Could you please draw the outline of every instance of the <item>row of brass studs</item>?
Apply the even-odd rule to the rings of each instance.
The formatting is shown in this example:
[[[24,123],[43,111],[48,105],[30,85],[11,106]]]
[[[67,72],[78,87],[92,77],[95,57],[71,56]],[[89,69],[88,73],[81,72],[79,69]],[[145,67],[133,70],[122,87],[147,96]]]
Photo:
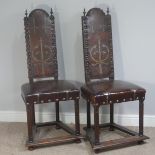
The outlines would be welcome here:
[[[117,103],[121,102],[121,100],[116,100]],[[129,100],[127,99],[123,99],[124,102]],[[135,100],[132,98],[130,98],[130,101]],[[138,98],[140,97],[136,97],[136,100],[140,99]],[[109,101],[109,103],[114,103],[111,101]],[[103,102],[103,104],[106,104],[106,102]],[[145,97],[141,98],[144,99],[145,99]]]
[[[73,98],[71,97],[69,98],[69,100],[72,100]],[[48,99],[48,102],[51,102],[51,99]],[[43,100],[41,100],[41,103],[44,103],[44,101]],[[80,97],[76,97],[76,99],[80,99]],[[66,100],[67,98],[63,98],[62,100]],[[59,99],[55,99],[55,101],[59,101]],[[38,103],[36,101],[33,102],[35,104]],[[29,103],[26,104],[29,105]],[[61,101],[61,100],[60,100]]]

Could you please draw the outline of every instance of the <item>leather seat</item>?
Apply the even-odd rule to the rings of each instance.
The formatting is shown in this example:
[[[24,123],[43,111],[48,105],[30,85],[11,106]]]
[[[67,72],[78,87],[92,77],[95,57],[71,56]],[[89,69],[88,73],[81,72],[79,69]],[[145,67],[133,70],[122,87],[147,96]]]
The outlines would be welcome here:
[[[21,89],[22,93],[22,96],[25,101],[25,102],[32,103],[30,102],[37,103],[43,103],[61,101],[70,100],[74,100],[78,98],[80,93],[76,86],[76,84],[75,82],[71,83],[71,81],[63,80],[46,80],[42,81],[34,82],[33,84],[27,83],[22,85]]]
[[[127,146],[129,144],[135,144],[135,142],[141,142],[149,138],[143,134],[143,125],[144,107],[144,103],[146,90],[143,88],[132,83],[119,80],[115,80],[114,75],[113,49],[112,38],[112,31],[111,16],[108,8],[106,13],[99,8],[92,8],[87,12],[84,10],[82,18],[82,25],[83,47],[84,60],[85,76],[85,84],[81,88],[81,96],[86,100],[87,104],[87,127],[83,128],[86,130],[87,136],[91,144],[94,151],[116,148],[117,147]],[[115,123],[114,106],[115,103],[119,103],[123,104],[125,102],[130,101],[134,101],[139,100],[139,132],[134,132],[126,128]],[[100,129],[108,127],[111,132],[115,129],[119,130],[128,134],[129,136],[119,139],[115,139],[108,141],[100,141]],[[101,106],[108,105],[109,103],[110,110],[110,123],[101,123],[100,120],[99,114],[101,111],[99,110]],[[91,125],[91,108],[93,108],[94,123],[95,124]]]
[[[59,80],[58,73],[57,50],[56,45],[55,22],[55,18],[52,9],[49,15],[45,10],[39,9],[35,9],[30,12],[29,16],[26,10],[24,19],[26,47],[27,57],[28,73],[29,83],[23,84],[21,87],[21,94],[26,106],[27,118],[28,135],[27,146],[29,150],[35,149],[40,146],[52,145],[56,145],[64,143],[73,142],[79,142],[82,137],[80,133],[79,105],[80,91],[76,85],[76,81]],[[65,101],[66,105],[68,100],[72,100],[74,105],[75,123],[75,129],[73,129],[61,121],[59,109],[59,101]],[[36,122],[35,116],[35,104],[43,104],[48,103],[55,104],[55,120],[52,120],[49,122]],[[46,128],[48,126],[55,126],[57,130],[60,128],[64,130],[70,134],[62,137],[46,138],[46,136],[42,138],[36,136],[40,130],[36,130],[37,128],[44,127]]]
[[[99,81],[92,82],[88,82],[88,83],[81,87],[82,94],[84,98],[89,96],[89,100],[91,100],[93,97],[95,102],[98,102],[103,104],[116,103],[128,101],[139,100],[139,98],[145,97],[145,92],[147,91],[143,88],[139,86],[132,83],[119,80],[97,80]]]

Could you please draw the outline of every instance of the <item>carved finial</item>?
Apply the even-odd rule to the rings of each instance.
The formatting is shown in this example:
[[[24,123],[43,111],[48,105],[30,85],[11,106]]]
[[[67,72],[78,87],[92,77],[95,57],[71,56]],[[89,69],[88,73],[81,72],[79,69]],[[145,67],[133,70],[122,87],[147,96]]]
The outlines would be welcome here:
[[[83,14],[85,17],[86,13],[85,8],[84,9]]]
[[[107,14],[109,14],[109,8],[107,8]]]
[[[51,13],[50,11],[51,15],[52,17],[53,15],[53,11],[51,7]]]
[[[28,10],[25,10],[25,14],[26,18],[28,14],[27,11]]]

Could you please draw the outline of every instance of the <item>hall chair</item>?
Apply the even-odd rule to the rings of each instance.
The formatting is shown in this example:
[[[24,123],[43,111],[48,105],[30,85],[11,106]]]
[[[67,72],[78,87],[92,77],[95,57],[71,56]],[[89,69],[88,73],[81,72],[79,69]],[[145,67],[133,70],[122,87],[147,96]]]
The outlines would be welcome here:
[[[143,122],[144,102],[146,90],[143,88],[131,83],[119,80],[115,80],[114,77],[113,51],[112,42],[112,35],[111,16],[109,13],[109,8],[105,14],[100,8],[92,8],[87,12],[84,10],[82,18],[82,23],[83,45],[84,60],[85,76],[85,84],[81,88],[81,93],[82,97],[86,100],[87,104],[87,125],[85,128],[87,136],[91,144],[94,151],[96,152],[119,147],[126,146],[130,144],[138,143],[142,143],[142,141],[149,138],[143,134]],[[116,124],[114,121],[114,103],[124,103],[130,101],[136,101],[137,99],[139,102],[139,133],[138,133],[120,125]],[[109,128],[110,132],[115,132],[116,129],[128,135],[127,137],[119,138],[100,142],[100,134],[102,128]],[[110,122],[108,123],[100,124],[99,117],[99,108],[106,105],[110,105]],[[93,116],[94,114],[94,125],[91,125],[91,116],[90,112],[92,106],[94,110]]]
[[[28,135],[27,146],[30,151],[40,146],[56,145],[59,144],[71,142],[80,142],[80,138],[81,138],[80,134],[79,115],[79,106],[80,90],[76,86],[76,82],[72,81],[64,80],[58,80],[58,71],[57,56],[56,39],[54,17],[52,9],[50,15],[45,11],[41,9],[35,9],[28,15],[27,11],[26,11],[24,20],[26,45],[27,58],[28,74],[29,82],[22,85],[21,88],[21,94],[26,106],[27,118]],[[75,130],[65,124],[60,120],[59,111],[59,101],[68,101],[73,99],[75,107]],[[35,115],[35,105],[40,104],[44,105],[51,102],[55,103],[55,121],[47,122],[36,122]],[[52,138],[41,138],[41,139],[37,137],[38,128],[44,128],[48,126],[54,126],[58,129],[60,128],[69,133],[67,136],[63,136]],[[64,102],[62,103],[68,105],[68,102]]]

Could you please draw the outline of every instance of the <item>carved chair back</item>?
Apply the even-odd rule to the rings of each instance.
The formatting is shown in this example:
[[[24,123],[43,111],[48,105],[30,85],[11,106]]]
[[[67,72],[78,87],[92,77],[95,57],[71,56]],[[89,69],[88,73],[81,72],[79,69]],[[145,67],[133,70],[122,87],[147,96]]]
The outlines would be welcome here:
[[[88,82],[94,79],[103,79],[105,78],[114,79],[114,73],[113,58],[112,39],[111,19],[111,17],[109,13],[109,9],[107,9],[107,13],[105,14],[101,9],[97,8],[92,8],[86,13],[84,9],[84,14],[82,17],[82,24],[83,44],[84,59],[85,73],[85,81]]]
[[[57,54],[56,43],[54,17],[52,10],[50,15],[45,11],[41,9],[35,9],[28,16],[27,11],[26,11],[24,19],[25,31],[26,47],[27,55],[28,75],[30,83],[34,81],[34,79],[38,79],[51,78],[58,79],[58,75]]]

